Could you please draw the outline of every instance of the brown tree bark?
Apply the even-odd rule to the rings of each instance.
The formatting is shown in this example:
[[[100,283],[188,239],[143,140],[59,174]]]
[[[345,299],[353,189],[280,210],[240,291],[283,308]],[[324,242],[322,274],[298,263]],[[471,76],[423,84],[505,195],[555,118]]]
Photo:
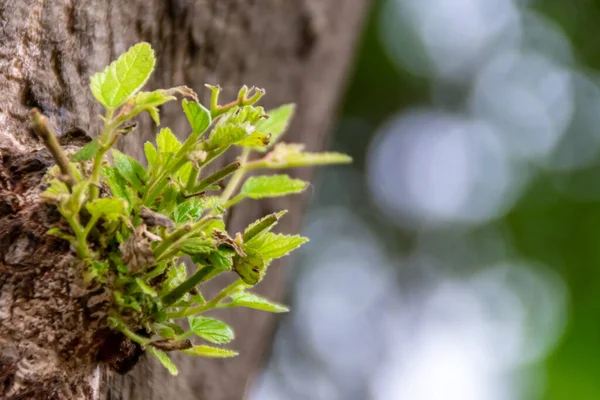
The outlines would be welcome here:
[[[232,324],[238,336],[232,345],[242,354],[235,359],[220,361],[183,357],[175,358],[181,374],[173,379],[163,367],[143,357],[130,374],[122,376],[97,366],[99,350],[95,322],[89,310],[102,299],[103,293],[82,294],[77,284],[77,264],[64,242],[45,236],[48,226],[60,219],[51,208],[39,202],[41,176],[52,162],[40,142],[32,135],[27,112],[35,106],[47,116],[65,145],[77,145],[82,132],[97,135],[101,110],[88,89],[89,77],[138,41],[150,41],[157,54],[158,66],[147,88],[163,88],[186,84],[205,97],[204,83],[219,84],[225,88],[224,96],[232,95],[242,83],[266,88],[265,108],[292,101],[299,105],[288,140],[306,143],[308,150],[321,150],[337,102],[367,0],[90,0],[0,0],[0,399],[178,399],[235,400],[243,398],[249,383],[257,372],[270,343],[275,320],[272,315],[249,310],[228,310],[219,316]],[[291,198],[278,201],[249,203],[234,212],[230,221],[235,229],[272,210],[289,209],[282,231],[298,231],[304,198]],[[148,118],[141,118],[139,129],[121,144],[127,153],[142,159],[142,142],[152,140],[157,131]],[[282,296],[284,270],[276,264],[256,290],[275,300]],[[186,132],[186,123],[177,104],[170,104],[161,109],[163,125],[182,135]],[[206,289],[209,296],[230,277],[223,277]],[[309,179],[311,172],[303,169],[295,174]]]

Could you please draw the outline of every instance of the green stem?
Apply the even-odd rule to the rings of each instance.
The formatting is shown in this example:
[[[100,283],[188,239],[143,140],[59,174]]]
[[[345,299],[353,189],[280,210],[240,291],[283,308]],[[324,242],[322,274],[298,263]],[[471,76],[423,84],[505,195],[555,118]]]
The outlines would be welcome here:
[[[249,147],[244,148],[240,157],[239,162],[242,167],[240,168],[234,173],[220,197],[221,203],[226,203],[237,188],[240,184],[243,177],[246,171],[243,167],[246,163],[250,154],[251,150]]]
[[[71,227],[75,235],[76,241],[75,249],[78,255],[82,260],[86,260],[90,257],[88,248],[86,240],[85,229],[81,225],[79,221],[73,215],[69,213],[63,213],[61,210],[61,213],[67,221]]]
[[[240,168],[241,164],[239,161],[237,161],[228,165],[216,172],[200,181],[196,187],[192,190],[197,193],[201,192],[212,185],[219,182]]]
[[[54,160],[60,169],[65,178],[66,183],[70,188],[76,183],[70,164],[69,160],[62,149],[56,138],[56,134],[47,122],[45,117],[41,114],[37,108],[31,110],[30,116],[33,123],[33,131],[40,137],[51,154]]]
[[[109,150],[111,141],[112,143],[111,137],[115,127],[112,120],[113,118],[114,110],[110,109],[107,109],[103,130],[98,140],[99,146],[100,146],[96,154],[94,159],[90,181],[89,196],[89,201],[95,200],[99,195],[99,187],[101,167],[105,153]]]
[[[173,338],[173,342],[178,342],[176,341],[184,340],[188,338],[194,334],[194,332],[192,331],[188,331],[184,333]]]
[[[201,219],[192,225],[186,224],[176,230],[164,239],[154,250],[154,255],[157,261],[161,261],[160,260],[168,257],[165,256],[172,254],[167,250],[173,250],[172,247],[176,246],[178,242],[187,238],[188,236],[193,234],[203,227],[209,221],[214,218],[210,216],[206,216]],[[175,253],[176,251],[179,249],[175,249]]]
[[[199,270],[188,279],[175,288],[164,296],[163,296],[161,300],[164,308],[168,307],[174,303],[202,281],[208,276],[212,273],[215,267],[211,266],[205,266]]]
[[[223,208],[228,208],[236,204],[245,198],[246,197],[242,194],[239,194],[232,199],[223,204]]]
[[[124,323],[120,322],[118,329],[126,336],[130,339],[134,341],[143,346],[149,344],[151,341],[151,339],[142,336],[137,334],[126,327]]]
[[[278,222],[279,218],[277,213],[273,213],[264,218],[257,224],[245,232],[242,236],[243,242],[248,242],[262,232],[268,229]]]
[[[196,183],[198,176],[200,171],[199,168],[193,168],[189,176],[186,186],[186,191],[190,192],[194,190],[193,188]]]
[[[165,262],[165,263],[160,264],[149,272],[144,275],[142,279],[146,282],[162,274],[166,269],[168,265],[169,264]]]
[[[182,318],[193,315],[205,312],[211,309],[217,308],[220,302],[233,292],[240,286],[244,285],[244,283],[240,278],[225,288],[214,298],[210,301],[203,305],[195,307],[189,308],[185,310],[173,313],[168,313],[167,316],[169,318]]]
[[[100,217],[96,216],[90,219],[83,232],[83,236],[84,240],[86,240],[88,236],[90,231],[92,230],[99,218]]]

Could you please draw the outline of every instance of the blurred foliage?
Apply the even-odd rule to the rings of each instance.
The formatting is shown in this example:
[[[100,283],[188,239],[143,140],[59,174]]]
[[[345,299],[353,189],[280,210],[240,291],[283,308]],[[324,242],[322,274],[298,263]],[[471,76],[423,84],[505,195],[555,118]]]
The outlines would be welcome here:
[[[523,258],[542,262],[560,273],[569,288],[570,304],[568,326],[561,342],[543,366],[547,373],[545,391],[541,398],[548,400],[600,400],[600,276],[600,201],[573,201],[557,191],[555,182],[557,178],[569,181],[571,175],[558,176],[547,173],[538,176],[518,203],[502,220],[490,223],[507,229],[515,248]],[[378,23],[382,5],[376,5],[373,10],[364,34],[354,72],[345,99],[342,117],[359,119],[368,122],[370,134],[391,115],[407,107],[430,105],[429,80],[399,70],[387,56],[379,38]],[[572,46],[578,66],[600,71],[600,2],[592,0],[567,1],[563,0],[542,0],[529,3],[531,7],[562,27]],[[360,135],[337,129],[335,148],[341,148],[356,159],[355,167],[364,169],[367,147],[372,137],[363,131]],[[385,229],[396,230],[395,235],[409,241],[411,236],[388,225]],[[382,224],[385,218],[378,218],[376,224]],[[376,213],[376,209],[369,209],[368,214]],[[596,171],[600,160],[595,161]]]

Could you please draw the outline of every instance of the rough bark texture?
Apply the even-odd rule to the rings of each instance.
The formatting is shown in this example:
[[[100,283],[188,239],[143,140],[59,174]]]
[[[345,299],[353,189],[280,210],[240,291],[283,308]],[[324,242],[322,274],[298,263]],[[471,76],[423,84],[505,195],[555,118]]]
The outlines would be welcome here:
[[[64,245],[43,235],[48,225],[57,221],[58,216],[37,200],[40,179],[51,161],[29,129],[28,110],[37,106],[48,118],[66,143],[86,131],[92,136],[98,133],[100,109],[88,90],[89,77],[139,40],[149,41],[157,52],[158,66],[148,88],[188,85],[205,97],[204,83],[219,84],[225,88],[224,96],[232,95],[242,83],[267,88],[266,108],[294,100],[299,108],[288,139],[306,143],[309,150],[321,149],[339,94],[366,0],[132,0],[123,3],[112,0],[0,0],[0,397],[29,399],[62,398],[238,400],[242,398],[268,349],[275,320],[270,314],[247,310],[228,310],[219,316],[232,324],[238,335],[232,346],[242,353],[237,359],[221,361],[177,357],[180,376],[173,379],[163,367],[145,358],[125,377],[93,366],[97,351],[89,334],[93,324],[87,307],[103,294],[81,297],[76,283],[77,268]],[[298,230],[304,198],[246,204],[231,215],[234,229],[263,214],[284,208],[291,210],[281,229],[289,232]],[[153,138],[157,129],[144,117],[136,133],[127,137],[122,146],[128,153],[142,159],[142,143]],[[274,299],[282,297],[283,270],[276,264],[256,290]],[[187,130],[178,105],[172,103],[162,110],[162,123],[183,136]],[[207,289],[208,296],[232,277],[224,277]],[[296,174],[308,178],[311,171],[303,170]],[[94,391],[100,378],[100,392]]]

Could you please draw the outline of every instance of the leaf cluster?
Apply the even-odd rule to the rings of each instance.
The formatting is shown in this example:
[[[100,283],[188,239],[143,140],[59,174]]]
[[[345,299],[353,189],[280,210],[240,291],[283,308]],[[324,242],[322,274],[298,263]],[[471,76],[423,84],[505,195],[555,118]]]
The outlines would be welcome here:
[[[47,174],[48,187],[42,198],[57,207],[67,223],[48,232],[68,241],[85,266],[84,281],[89,285],[103,285],[112,295],[107,321],[110,327],[121,332],[158,358],[172,374],[178,372],[166,353],[180,351],[193,356],[214,357],[231,357],[238,353],[221,347],[234,339],[234,331],[224,322],[202,314],[220,308],[245,307],[271,312],[287,312],[287,307],[247,291],[263,279],[272,261],[285,256],[308,240],[302,236],[276,234],[271,231],[286,211],[268,215],[251,224],[244,231],[229,235],[223,218],[232,206],[246,199],[253,200],[299,193],[307,189],[308,183],[283,174],[246,177],[247,172],[259,169],[282,168],[350,162],[349,157],[336,153],[307,153],[300,144],[276,143],[283,135],[294,112],[294,104],[288,104],[267,112],[256,104],[265,93],[260,89],[241,87],[236,100],[226,105],[219,105],[220,88],[211,86],[211,102],[208,108],[199,103],[196,94],[187,87],[141,91],[154,69],[155,55],[149,44],[141,43],[132,47],[104,70],[92,76],[90,85],[93,95],[105,108],[102,133],[59,167],[52,167]],[[146,166],[113,148],[120,137],[131,132],[130,122],[136,115],[146,112],[160,125],[159,106],[175,100],[182,95],[181,107],[190,127],[183,142],[168,128],[161,128],[154,143],[145,143]],[[201,284],[229,270],[239,277],[212,299],[205,299],[200,289]],[[237,161],[208,174],[208,168],[227,150],[236,147],[242,150]],[[181,260],[186,255],[196,264],[191,272]],[[57,158],[64,157],[60,148],[50,144],[50,151]]]

